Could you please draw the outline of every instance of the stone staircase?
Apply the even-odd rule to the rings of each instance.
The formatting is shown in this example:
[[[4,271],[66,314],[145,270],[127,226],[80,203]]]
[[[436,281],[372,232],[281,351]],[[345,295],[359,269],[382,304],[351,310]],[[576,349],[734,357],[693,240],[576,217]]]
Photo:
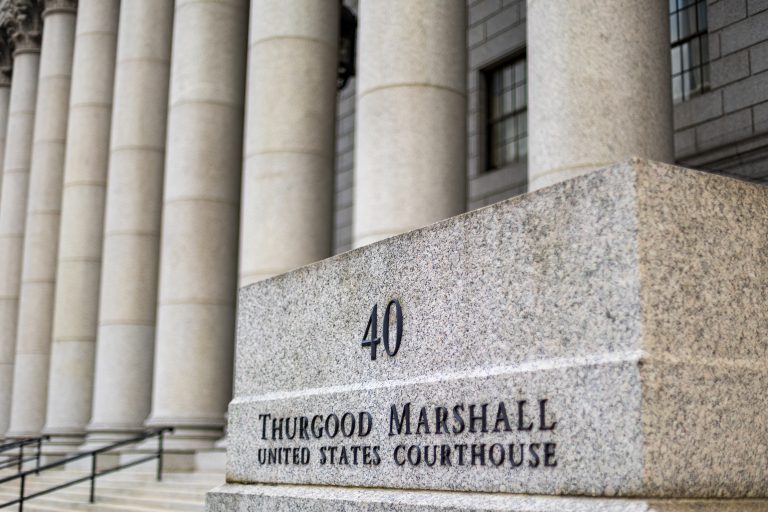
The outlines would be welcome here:
[[[135,470],[126,470],[97,478],[96,484],[96,500],[94,504],[88,503],[90,483],[86,482],[51,493],[25,502],[24,512],[101,511],[149,512],[192,511],[204,511],[205,493],[209,490],[224,483],[224,473],[164,473],[162,482],[156,482],[154,472]],[[83,471],[65,470],[57,471],[51,470],[40,476],[27,478],[26,495],[87,474]],[[18,482],[8,483],[0,485],[0,504],[18,498]],[[18,506],[12,506],[4,510],[15,511]],[[5,476],[9,473],[2,471],[0,476]]]

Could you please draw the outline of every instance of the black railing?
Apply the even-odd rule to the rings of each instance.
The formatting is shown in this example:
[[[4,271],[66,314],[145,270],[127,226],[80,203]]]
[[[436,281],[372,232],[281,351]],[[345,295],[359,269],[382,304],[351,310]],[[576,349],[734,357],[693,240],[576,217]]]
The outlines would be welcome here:
[[[36,461],[35,465],[37,470],[40,466],[40,459],[42,442],[49,439],[49,436],[39,436],[41,437],[18,438],[12,438],[0,446],[0,457],[5,459],[0,464],[0,470],[16,466],[18,473],[22,471],[25,462]],[[34,445],[34,450],[30,455],[29,451],[25,456],[25,446]],[[18,453],[6,453],[14,450],[18,448]]]
[[[25,501],[74,485],[90,480],[90,489],[89,502],[94,504],[96,478],[130,467],[135,466],[156,459],[158,460],[156,476],[157,481],[162,481],[163,451],[163,434],[173,432],[173,427],[165,427],[148,431],[136,437],[113,443],[109,445],[96,449],[79,453],[65,458],[61,460],[26,471],[21,471],[14,475],[0,479],[0,484],[20,479],[19,498],[0,504],[0,508],[7,507],[18,504],[18,511],[22,512]],[[56,468],[87,457],[91,457],[91,465],[90,474],[63,483],[25,496],[25,486],[27,477],[47,470]],[[158,438],[157,450],[150,455],[133,460],[124,464],[97,471],[97,459],[98,455],[121,447],[137,443],[154,437]]]

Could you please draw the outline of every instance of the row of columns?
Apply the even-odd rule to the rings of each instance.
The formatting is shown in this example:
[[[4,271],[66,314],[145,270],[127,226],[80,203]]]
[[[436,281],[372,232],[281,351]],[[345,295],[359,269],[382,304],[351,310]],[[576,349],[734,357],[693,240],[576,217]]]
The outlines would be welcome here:
[[[115,440],[151,426],[174,425],[178,430],[169,447],[189,451],[209,447],[221,434],[231,386],[236,288],[331,255],[335,95],[340,8],[338,0],[250,0],[237,0],[46,0],[5,0],[37,9],[38,19],[27,9],[8,28],[15,50],[10,93],[0,82],[0,152],[5,148],[0,203],[0,432],[16,435],[51,434],[65,452],[85,441],[93,445]],[[354,244],[362,245],[460,213],[465,209],[466,85],[466,0],[360,0],[359,9]],[[563,30],[573,42],[548,48],[530,41],[531,88],[542,87],[546,70],[557,75],[575,51],[593,52],[608,21],[623,14],[604,7],[596,34],[579,12],[548,7],[556,2],[529,0],[530,31],[542,38],[543,26],[568,28],[571,20],[579,20],[580,30]],[[663,156],[671,131],[668,106],[656,107],[655,114],[642,117],[626,101],[631,113],[592,120],[604,130],[616,124],[636,138],[606,151],[598,129],[591,150],[562,148],[561,161],[576,163],[568,175],[584,171],[582,163],[624,158],[632,148]],[[551,150],[535,137],[555,122],[580,127],[570,115],[589,116],[576,100],[554,121],[549,99],[531,94],[531,164],[550,177],[561,164],[542,160]],[[619,48],[638,62],[659,51],[656,39],[635,52],[632,41]],[[553,80],[547,94],[563,94],[563,81]],[[650,23],[660,11],[647,15],[638,6],[632,11]],[[572,86],[584,96],[593,82]],[[663,64],[650,75],[661,80]],[[578,0],[585,8],[598,2]]]

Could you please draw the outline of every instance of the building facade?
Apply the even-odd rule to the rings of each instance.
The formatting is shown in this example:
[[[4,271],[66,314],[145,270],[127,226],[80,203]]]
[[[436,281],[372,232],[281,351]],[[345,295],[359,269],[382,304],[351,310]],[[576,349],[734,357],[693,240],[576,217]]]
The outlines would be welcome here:
[[[0,153],[3,172],[0,202],[0,430],[6,437],[51,434],[55,450],[65,453],[165,424],[178,428],[169,447],[187,454],[216,447],[222,437],[231,390],[236,289],[306,264],[634,156],[660,160],[762,182],[768,181],[768,3],[763,0],[578,0],[566,3],[541,0],[255,0],[5,0],[1,1],[2,59],[0,90]],[[352,62],[356,76],[339,78]]]

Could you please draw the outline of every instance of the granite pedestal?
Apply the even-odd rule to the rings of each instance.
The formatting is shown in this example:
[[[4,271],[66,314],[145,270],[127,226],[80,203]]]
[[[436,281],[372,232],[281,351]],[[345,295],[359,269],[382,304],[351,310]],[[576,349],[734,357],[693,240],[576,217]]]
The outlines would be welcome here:
[[[689,511],[764,511],[768,502],[768,187],[642,160],[633,160],[362,248],[241,289],[239,296],[235,396],[229,407],[228,484],[208,494],[208,510],[320,510]]]

